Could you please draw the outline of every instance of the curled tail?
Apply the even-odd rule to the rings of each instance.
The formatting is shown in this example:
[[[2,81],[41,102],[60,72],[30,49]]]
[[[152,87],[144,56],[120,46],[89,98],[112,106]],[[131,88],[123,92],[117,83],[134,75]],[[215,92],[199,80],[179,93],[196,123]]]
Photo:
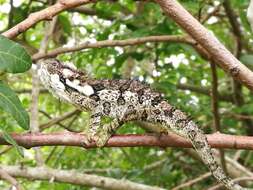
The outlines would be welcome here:
[[[162,115],[159,119],[163,121],[166,126],[179,135],[186,138],[190,140],[193,146],[203,161],[209,168],[215,178],[226,186],[227,189],[232,190],[249,190],[249,189],[241,187],[241,186],[233,182],[231,178],[227,176],[223,170],[218,164],[214,158],[211,148],[208,143],[206,136],[204,134],[193,121],[188,118],[183,112],[177,109],[176,109],[167,103],[163,102],[160,106],[160,110],[164,110]]]

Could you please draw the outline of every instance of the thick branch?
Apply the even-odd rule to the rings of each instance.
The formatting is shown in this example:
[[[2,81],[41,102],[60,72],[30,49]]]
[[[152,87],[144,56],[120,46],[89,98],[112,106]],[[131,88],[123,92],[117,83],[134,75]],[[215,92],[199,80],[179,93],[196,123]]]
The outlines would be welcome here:
[[[179,35],[165,35],[163,36],[152,36],[136,38],[132,39],[120,40],[109,40],[99,41],[95,43],[83,43],[79,45],[72,47],[61,47],[53,50],[46,53],[40,54],[42,53],[38,53],[32,56],[33,61],[43,58],[47,58],[54,57],[60,54],[77,51],[90,48],[101,48],[106,47],[125,46],[138,45],[143,44],[149,42],[178,42],[193,44],[196,42],[188,37]]]
[[[81,173],[73,170],[69,171],[70,170],[64,170],[52,169],[44,167],[39,167],[31,168],[33,167],[10,166],[0,165],[1,168],[10,175],[15,177],[19,177],[26,178],[32,180],[41,180],[54,181],[74,184],[78,185],[82,185],[94,187],[98,187],[103,189],[116,190],[164,190],[163,188],[155,187],[150,186],[129,181],[124,179],[120,180],[112,178],[95,175]]]
[[[157,3],[159,3],[164,12],[173,19],[187,32],[203,47],[209,52],[212,57],[220,67],[228,73],[233,76],[233,78],[239,81],[246,86],[251,90],[253,90],[253,72],[241,63],[220,43],[216,37],[205,28],[188,12],[175,0],[156,0]]]
[[[15,178],[8,173],[3,169],[0,167],[0,178],[7,181],[13,185],[16,189],[17,190],[22,190],[22,187],[21,186]]]
[[[13,38],[20,34],[21,33],[27,30],[40,21],[45,20],[51,20],[54,16],[63,11],[67,9],[73,8],[79,6],[83,4],[86,4],[92,1],[93,0],[59,0],[58,2],[51,6],[47,8],[37,12],[30,14],[27,19],[26,19],[18,24],[12,28],[1,34],[8,38]]]
[[[157,137],[157,135],[116,135],[110,138],[110,139],[106,145],[106,147],[139,147],[143,146],[148,147],[152,147],[156,146],[161,147],[177,147],[190,148],[192,147],[191,143],[187,140],[177,135],[173,134],[169,134],[167,135],[161,135],[161,137]],[[20,146],[28,148],[39,146],[55,146],[59,145],[70,146],[76,146],[88,148],[92,148],[96,147],[95,144],[85,145],[85,147],[83,143],[86,136],[76,133],[61,133],[45,134],[39,133],[41,134],[13,134],[12,136]],[[238,136],[215,133],[217,134],[207,135],[209,143],[213,148],[219,148],[242,149],[246,149],[253,150],[253,137],[247,136]],[[8,144],[0,135],[0,144],[4,145]]]

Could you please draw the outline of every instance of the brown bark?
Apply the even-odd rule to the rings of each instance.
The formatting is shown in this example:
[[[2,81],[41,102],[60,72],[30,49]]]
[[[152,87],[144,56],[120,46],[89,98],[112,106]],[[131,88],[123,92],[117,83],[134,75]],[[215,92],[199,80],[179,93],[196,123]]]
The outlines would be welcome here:
[[[20,34],[21,33],[32,27],[34,25],[40,21],[45,20],[51,20],[54,16],[67,9],[73,8],[83,4],[86,4],[92,1],[93,0],[59,0],[58,2],[51,6],[47,8],[37,12],[30,14],[27,19],[26,19],[15,26],[1,34],[8,38],[14,38]]]
[[[0,179],[6,180],[7,181],[11,184],[17,189],[15,190],[21,190],[23,189],[16,179],[0,167]]]
[[[221,68],[229,74],[235,79],[239,81],[246,86],[251,90],[253,90],[253,72],[250,70],[238,60],[234,57],[232,53],[227,50],[218,40],[218,39],[203,26],[187,11],[175,0],[155,0],[161,7],[166,14],[170,17],[178,24],[204,48],[209,52],[211,56]]]
[[[71,52],[79,51],[84,49],[93,48],[113,47],[118,46],[130,46],[143,44],[149,42],[174,42],[181,43],[179,42],[185,43],[194,44],[194,40],[190,39],[189,37],[178,35],[165,35],[163,36],[150,36],[138,38],[122,40],[109,40],[99,41],[95,43],[83,43],[79,45],[72,47],[61,47],[53,50],[46,53],[38,53],[33,55],[32,58],[34,61],[42,58],[46,58],[55,57],[60,54]]]
[[[86,174],[77,171],[71,170],[65,170],[53,169],[46,167],[39,167],[31,168],[33,167],[12,166],[0,165],[1,168],[10,175],[15,177],[19,177],[26,178],[30,180],[41,180],[52,181],[82,185],[94,187],[98,187],[103,189],[114,190],[165,190],[165,189],[153,186],[144,185],[144,184],[137,183],[124,179],[117,179],[106,177],[96,175]]]
[[[158,137],[157,135],[116,135],[110,138],[108,142],[105,146],[106,147],[155,147],[153,146],[162,147],[173,147],[190,148],[192,147],[191,142],[175,134],[170,133],[167,135],[162,135]],[[13,134],[12,136],[20,146],[28,148],[40,146],[61,146],[59,145],[68,146],[75,146],[89,148],[94,148],[97,146],[93,143],[86,145],[83,144],[85,136],[77,133],[72,133],[68,132],[68,133],[36,134]],[[247,136],[239,136],[229,135],[218,133],[214,133],[216,134],[207,135],[208,141],[211,147],[216,148],[242,149],[253,150],[253,137]],[[0,144],[4,145],[8,144],[0,135]]]

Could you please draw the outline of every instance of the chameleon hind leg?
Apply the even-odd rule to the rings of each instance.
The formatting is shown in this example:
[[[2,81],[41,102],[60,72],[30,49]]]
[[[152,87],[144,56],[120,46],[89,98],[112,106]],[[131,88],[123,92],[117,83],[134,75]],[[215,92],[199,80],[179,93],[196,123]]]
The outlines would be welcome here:
[[[116,130],[116,129],[120,127],[121,124],[120,123],[118,119],[115,119],[110,122],[110,123],[103,125],[101,125],[101,119],[103,116],[103,114],[102,113],[98,111],[99,112],[94,112],[91,116],[90,125],[86,133],[87,139],[83,142],[86,144],[90,144],[91,142],[95,142],[98,147],[101,147],[105,145],[105,144],[111,136]]]

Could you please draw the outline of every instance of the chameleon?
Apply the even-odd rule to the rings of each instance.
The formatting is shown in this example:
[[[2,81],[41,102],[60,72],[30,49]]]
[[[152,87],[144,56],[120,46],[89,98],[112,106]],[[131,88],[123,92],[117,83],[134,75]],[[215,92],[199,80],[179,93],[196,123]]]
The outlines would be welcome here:
[[[90,120],[90,125],[88,129],[84,143],[88,143],[95,142],[98,147],[103,147],[111,136],[123,123],[135,120],[144,121],[161,124],[167,131],[171,131],[189,140],[198,154],[217,180],[222,183],[228,190],[248,190],[233,182],[230,177],[228,177],[216,161],[207,139],[203,132],[192,119],[189,118],[185,113],[168,103],[161,93],[155,91],[146,84],[137,80],[117,79],[94,79],[89,77],[85,72],[78,70],[72,66],[61,63],[58,59],[46,59],[41,62],[38,70],[38,74],[42,83],[53,95],[67,102],[72,104],[83,111],[88,111],[91,113]],[[101,120],[105,117],[110,117],[112,122],[102,125]]]

